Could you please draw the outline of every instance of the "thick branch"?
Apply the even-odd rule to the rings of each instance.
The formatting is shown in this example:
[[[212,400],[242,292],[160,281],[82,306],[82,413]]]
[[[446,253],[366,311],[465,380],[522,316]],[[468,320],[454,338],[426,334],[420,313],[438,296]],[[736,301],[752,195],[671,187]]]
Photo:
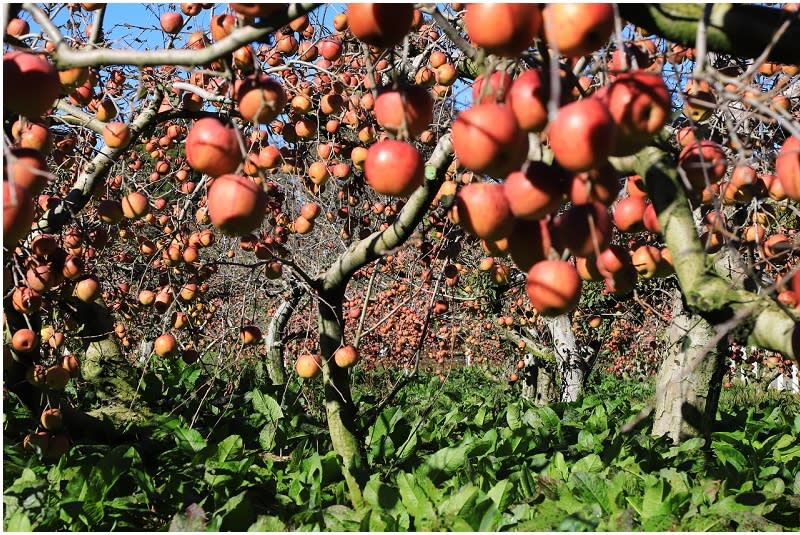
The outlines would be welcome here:
[[[104,179],[113,165],[129,146],[135,143],[141,132],[155,121],[157,117],[157,112],[163,95],[161,91],[156,91],[151,105],[143,110],[141,114],[129,125],[131,140],[127,146],[114,149],[104,146],[85,168],[76,181],[74,186],[64,199],[59,202],[57,206],[45,212],[38,222],[35,231],[47,234],[57,234],[69,222],[72,217],[85,207],[91,198],[92,192],[99,181]]]
[[[452,160],[452,142],[449,134],[441,137],[426,166],[426,180],[423,186],[419,188],[411,196],[394,223],[384,231],[375,233],[351,246],[329,269],[324,276],[323,285],[326,290],[344,286],[353,274],[360,268],[387,253],[407,240],[422,219],[441,185],[446,170]]]
[[[690,208],[672,157],[668,154],[654,147],[648,147],[638,154],[637,172],[644,178],[661,226],[664,238],[675,259],[674,266],[679,283],[688,305],[713,325],[718,326],[736,317],[742,318],[738,332],[747,337],[749,344],[780,352],[796,360],[800,354],[800,325],[792,316],[766,295],[759,295],[736,287],[733,282],[725,279],[714,272],[709,259],[697,234]]]
[[[32,3],[24,3],[23,7],[44,30],[57,47],[51,57],[59,69],[74,67],[116,65],[154,66],[159,65],[202,65],[232,53],[237,49],[252,42],[261,40],[290,21],[316,8],[319,4],[311,3],[291,3],[283,11],[270,15],[269,20],[258,26],[247,26],[239,28],[223,39],[207,47],[198,50],[188,49],[171,49],[142,51],[129,49],[89,49],[76,50],[70,47],[56,27],[42,10]]]
[[[776,32],[786,20],[791,21],[788,29],[775,43],[767,59],[774,62],[794,64],[800,62],[800,15],[788,11],[751,4],[736,4],[723,3],[712,6],[706,30],[706,43],[709,51],[753,58],[758,57],[771,43]],[[619,6],[621,15],[630,22],[667,39],[686,46],[695,46],[698,25],[703,16],[704,4],[652,4],[626,3]]]
[[[266,365],[268,374],[273,385],[282,385],[286,383],[286,374],[283,361],[284,349],[284,331],[302,295],[301,287],[297,284],[291,282],[287,284],[289,292],[287,297],[279,306],[273,315],[269,325],[265,345],[267,349]]]

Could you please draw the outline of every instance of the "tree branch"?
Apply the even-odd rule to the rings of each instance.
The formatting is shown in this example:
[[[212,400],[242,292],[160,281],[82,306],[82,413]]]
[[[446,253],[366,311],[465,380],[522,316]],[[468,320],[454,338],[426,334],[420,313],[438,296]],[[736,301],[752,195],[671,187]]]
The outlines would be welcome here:
[[[30,13],[57,47],[51,56],[58,69],[73,67],[116,65],[154,66],[159,65],[185,65],[190,66],[207,64],[216,59],[232,53],[237,49],[255,41],[259,41],[294,19],[315,9],[320,4],[312,3],[290,3],[285,10],[270,15],[269,20],[258,26],[251,25],[238,28],[225,38],[207,47],[198,50],[188,49],[141,50],[123,49],[109,49],[77,50],[70,47],[59,30],[39,7],[31,3],[24,3],[22,8]]]
[[[104,146],[100,150],[79,176],[70,192],[53,208],[45,212],[38,222],[34,232],[48,234],[57,234],[69,222],[74,215],[84,208],[91,198],[92,192],[98,182],[104,179],[113,165],[129,146],[135,143],[141,132],[155,121],[163,94],[159,89],[154,94],[153,102],[129,125],[131,140],[127,146],[114,149]]]
[[[377,232],[351,246],[328,270],[323,277],[322,283],[325,290],[344,286],[350,278],[357,270],[405,242],[410,236],[423,217],[444,179],[445,172],[452,160],[452,142],[449,134],[441,137],[426,166],[426,179],[424,185],[417,189],[411,196],[394,223],[382,232]]]
[[[743,318],[738,331],[747,338],[747,343],[779,352],[796,360],[800,354],[800,323],[769,297],[737,288],[734,284],[715,273],[696,231],[690,207],[672,156],[655,147],[647,147],[637,155],[638,163],[635,169],[645,182],[662,228],[664,238],[675,259],[674,268],[682,291],[690,307],[715,326],[723,325],[734,317]]]
[[[709,51],[753,58],[759,57],[766,48],[773,46],[767,59],[774,62],[793,64],[800,62],[800,15],[793,12],[751,4],[735,4],[721,3],[712,6],[706,30],[707,47]],[[621,15],[630,22],[660,36],[685,46],[696,46],[697,26],[703,18],[704,4],[645,4],[632,3],[619,5]],[[772,43],[773,37],[786,21],[790,21],[790,25],[777,42]]]

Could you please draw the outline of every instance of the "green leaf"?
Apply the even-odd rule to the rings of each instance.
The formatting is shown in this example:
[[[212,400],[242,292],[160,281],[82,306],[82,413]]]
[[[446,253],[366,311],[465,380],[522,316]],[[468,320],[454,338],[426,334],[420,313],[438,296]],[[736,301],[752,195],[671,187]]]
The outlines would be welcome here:
[[[509,429],[516,430],[522,427],[522,421],[520,415],[520,405],[516,403],[512,403],[507,406],[506,419]]]
[[[444,475],[451,475],[458,470],[465,466],[470,448],[471,444],[462,444],[458,446],[443,448],[432,454],[426,461],[425,466],[434,480]]]
[[[252,502],[247,495],[247,491],[243,491],[227,500],[223,506],[213,516],[221,518],[222,521],[219,526],[219,530],[226,531],[242,531],[252,525],[255,519],[252,507]]]
[[[563,455],[560,451],[557,451],[547,469],[548,474],[551,478],[566,481],[569,476],[569,469]]]
[[[174,430],[174,436],[179,447],[184,450],[190,450],[194,452],[198,452],[207,446],[206,442],[197,430],[188,428],[179,427]]]
[[[360,517],[356,511],[343,505],[333,505],[323,510],[323,520],[328,531],[358,531],[360,524]]]
[[[592,452],[595,447],[595,443],[593,434],[584,429],[579,432],[578,436],[577,449],[580,452]]]
[[[276,445],[277,424],[273,422],[267,422],[259,433],[258,441],[261,448],[265,451],[272,451]]]
[[[462,487],[442,503],[438,508],[440,514],[457,516],[462,515],[468,509],[474,505],[479,493],[479,488],[470,483]]]
[[[784,493],[786,486],[782,479],[778,478],[773,478],[766,483],[763,488],[762,491],[766,496],[772,498],[776,498],[780,496]]]
[[[33,531],[33,527],[26,513],[23,509],[17,509],[9,516],[5,523],[5,531],[12,532],[29,532]]]
[[[610,511],[605,481],[598,475],[594,473],[573,471],[570,477],[569,483],[577,496],[581,497],[588,503],[597,503],[607,515]]]
[[[659,516],[664,514],[663,508],[664,500],[664,482],[662,479],[658,479],[655,485],[650,485],[645,488],[642,503],[640,514],[643,518],[647,519],[653,517]]]
[[[508,480],[503,480],[499,481],[489,490],[488,495],[498,510],[504,511],[507,507],[511,499],[514,488],[514,484]]]
[[[604,468],[602,460],[598,455],[592,453],[578,460],[572,467],[572,473],[581,472],[601,472]]]
[[[276,422],[283,418],[284,415],[279,403],[272,397],[257,390],[250,391],[251,401],[255,410],[266,417],[269,422]]]
[[[744,471],[747,466],[747,461],[743,454],[735,447],[729,444],[718,442],[711,444],[717,456],[723,463],[729,464],[738,472]]]
[[[286,532],[286,526],[279,518],[272,516],[259,515],[254,523],[248,528],[247,532]]]
[[[243,443],[242,438],[238,435],[231,435],[218,444],[216,461],[223,463],[231,457],[235,452],[243,450]]]
[[[364,500],[374,509],[378,511],[384,511],[394,515],[400,512],[402,505],[400,494],[397,489],[386,484],[377,479],[371,479],[366,485],[363,494]]]
[[[694,437],[696,438],[691,438],[681,443],[678,449],[679,452],[684,453],[699,450],[704,446],[706,442],[704,438],[698,437]]]
[[[418,519],[431,519],[435,517],[435,511],[433,505],[424,492],[418,485],[413,475],[401,471],[397,476],[398,487],[402,502],[411,515]]]

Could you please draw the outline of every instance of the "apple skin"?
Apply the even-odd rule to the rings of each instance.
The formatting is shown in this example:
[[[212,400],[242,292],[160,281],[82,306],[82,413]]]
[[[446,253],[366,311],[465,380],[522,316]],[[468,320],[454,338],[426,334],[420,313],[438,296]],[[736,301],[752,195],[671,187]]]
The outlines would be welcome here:
[[[471,40],[477,45],[485,49],[488,53],[509,57],[517,57],[522,51],[526,50],[541,29],[542,16],[538,5],[532,4],[502,3],[471,3],[467,5],[464,22]]]
[[[424,182],[424,164],[421,156],[414,146],[402,141],[387,139],[372,145],[368,151],[364,167],[365,176],[368,184],[379,193],[396,197],[404,197],[412,194]]]
[[[456,195],[454,207],[457,212],[459,224],[469,233],[487,241],[495,241],[507,237],[513,229],[514,219],[507,200],[503,183],[469,183]]]
[[[530,132],[541,132],[546,128],[548,121],[547,103],[550,97],[550,83],[546,74],[537,69],[530,69],[521,73],[513,82],[507,94],[506,102],[511,108],[521,129]],[[562,106],[572,101],[572,94],[564,79],[561,83],[560,97]]]
[[[800,200],[800,138],[791,136],[784,142],[776,160],[776,173],[777,179],[782,185],[786,196],[794,200]]]
[[[550,3],[542,10],[544,34],[547,43],[557,48],[560,55],[571,57],[577,57],[587,55],[600,48],[607,42],[614,29],[614,19],[612,3],[584,4],[568,4]]]
[[[727,166],[727,158],[722,148],[718,143],[708,140],[701,140],[688,145],[679,153],[678,164],[683,170],[687,179],[696,195],[699,195],[706,186],[706,176],[711,184],[718,182],[724,176]]]
[[[561,203],[563,183],[569,178],[561,168],[538,161],[530,161],[525,171],[516,171],[509,174],[503,183],[505,195],[511,211],[515,217],[530,220],[539,219],[556,210]]]
[[[660,75],[641,71],[620,74],[614,82],[602,90],[601,97],[607,104],[608,109],[617,127],[616,145],[612,152],[613,156],[624,156],[634,154],[646,146],[668,121],[670,113],[670,95]]]
[[[520,167],[527,157],[528,147],[528,137],[518,126],[515,118],[510,108],[503,104],[488,103],[475,105],[459,113],[452,126],[452,138],[454,151],[461,165],[477,173],[490,175],[496,177],[504,177],[510,172]]]
[[[548,127],[547,132],[551,148],[558,163],[567,170],[578,173],[599,167],[605,163],[615,146],[616,132],[617,128],[607,107],[600,98],[592,97],[567,104],[560,109],[556,118]]]
[[[581,280],[574,266],[568,262],[560,260],[545,260],[537,263],[529,270],[526,289],[531,302],[540,314],[544,316],[553,316],[565,313],[575,308],[579,301],[581,293]]]

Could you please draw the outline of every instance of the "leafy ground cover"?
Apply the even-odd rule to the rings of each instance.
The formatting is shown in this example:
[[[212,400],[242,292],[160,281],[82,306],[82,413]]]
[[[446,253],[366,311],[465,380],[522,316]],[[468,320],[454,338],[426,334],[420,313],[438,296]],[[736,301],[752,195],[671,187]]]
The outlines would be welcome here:
[[[741,391],[725,392],[718,424],[708,443],[701,437],[677,445],[650,436],[647,419],[626,435],[619,430],[652,397],[652,385],[602,377],[578,403],[536,407],[519,397],[519,390],[488,381],[477,369],[453,370],[443,383],[435,376],[421,375],[378,414],[365,410],[367,457],[374,474],[365,489],[363,509],[353,510],[322,420],[321,396],[311,384],[278,391],[244,388],[245,394],[224,395],[225,385],[215,385],[204,394],[216,400],[197,412],[196,368],[177,364],[148,379],[169,394],[155,402],[145,386],[142,396],[158,416],[114,446],[77,444],[55,464],[48,464],[20,446],[30,417],[12,398],[7,399],[4,426],[4,527],[9,530],[95,530],[164,529],[277,531],[282,530],[715,530],[796,530],[800,528],[800,417],[797,399],[787,395],[750,395],[749,405],[732,405]],[[365,409],[381,399],[397,376],[373,373],[355,378],[357,402]]]

